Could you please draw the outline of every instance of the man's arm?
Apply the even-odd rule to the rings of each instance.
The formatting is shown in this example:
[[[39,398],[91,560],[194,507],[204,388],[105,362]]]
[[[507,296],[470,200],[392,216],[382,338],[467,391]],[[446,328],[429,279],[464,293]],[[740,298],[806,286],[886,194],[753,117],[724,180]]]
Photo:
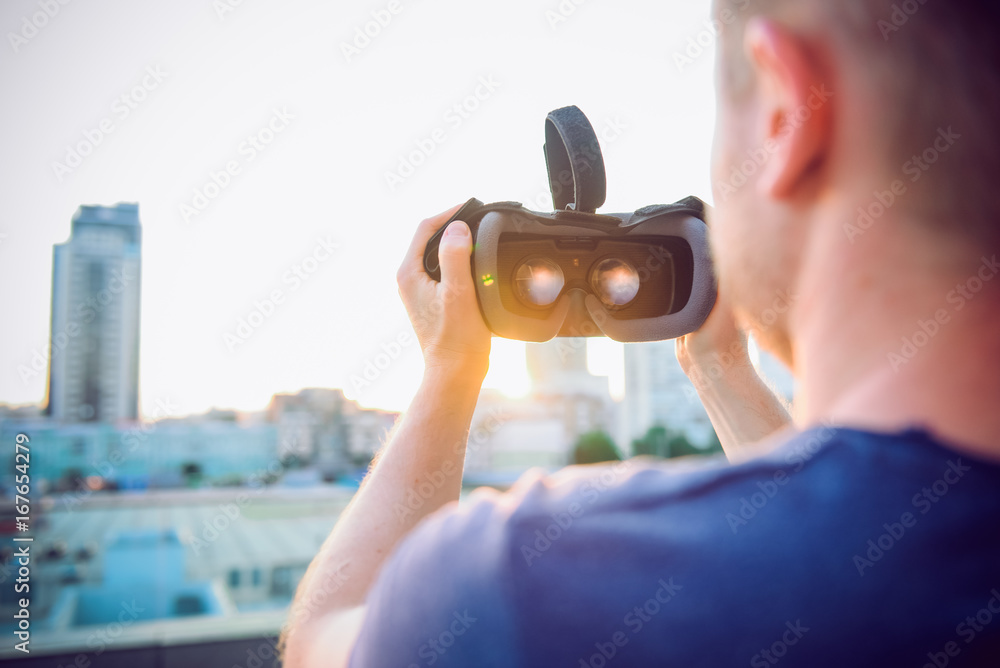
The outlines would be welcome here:
[[[364,602],[382,566],[399,542],[424,518],[458,498],[470,422],[488,363],[491,336],[479,312],[470,270],[471,236],[463,223],[451,226],[441,245],[442,282],[433,282],[422,269],[422,255],[428,239],[458,208],[421,223],[398,275],[401,294],[425,357],[425,376],[419,392],[357,493],[303,578],[283,633],[284,665],[288,668],[336,667],[346,665],[365,618]],[[788,423],[787,412],[752,369],[742,338],[743,355],[723,375],[724,382],[696,383],[731,458],[746,450],[741,445],[760,439]],[[678,343],[678,356],[689,376],[707,368],[721,337],[742,336],[735,327],[723,319],[729,312],[718,306],[703,331]],[[430,480],[420,488],[421,504],[409,504],[410,492]]]
[[[714,427],[729,460],[735,463],[764,453],[768,448],[755,447],[769,436],[792,425],[789,409],[756,372],[749,355],[747,336],[738,326],[727,302],[720,296],[714,310],[705,324],[699,331],[677,340],[676,353],[682,368],[694,385]]]
[[[437,284],[422,269],[423,248],[433,234],[458,208],[421,223],[397,277],[402,297],[425,356],[425,373],[422,386],[389,442],[377,457],[369,474],[309,568],[298,589],[283,636],[286,668],[346,666],[364,616],[364,602],[380,568],[396,546],[422,519],[459,497],[469,427],[481,385],[489,365],[490,334],[479,313],[470,271],[471,235],[463,222],[451,225],[439,248],[443,279]],[[421,504],[410,504],[408,496],[419,486]]]

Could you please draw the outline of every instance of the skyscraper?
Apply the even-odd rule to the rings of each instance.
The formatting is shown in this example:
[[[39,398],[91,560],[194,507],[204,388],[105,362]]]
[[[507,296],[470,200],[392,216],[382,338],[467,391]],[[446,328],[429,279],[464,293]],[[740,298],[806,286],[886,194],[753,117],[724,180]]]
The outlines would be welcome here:
[[[586,338],[558,338],[546,343],[526,343],[526,362],[534,394],[549,396],[589,396],[610,402],[609,378],[591,374],[588,365],[588,347]]]
[[[684,434],[694,445],[706,445],[713,434],[713,427],[694,386],[683,371],[676,357],[674,340],[642,344],[628,344],[625,348],[625,369],[626,391],[622,423],[618,435],[623,444],[644,436],[649,428],[659,426]],[[795,391],[794,378],[777,360],[751,345],[751,355],[758,372],[769,386],[787,402],[791,402]]]
[[[54,247],[51,329],[52,346],[49,367],[47,414],[57,420],[68,422],[112,422],[138,419],[138,384],[141,252],[141,231],[137,204],[122,203],[114,207],[81,206],[73,218],[71,237],[67,242]]]
[[[560,338],[541,344],[526,343],[526,358],[529,375],[532,381],[533,395],[537,401],[549,401],[560,408],[566,431],[574,440],[583,433],[595,430],[611,431],[614,424],[614,406],[610,394],[608,377],[591,375],[588,366],[588,347],[586,338]]]
[[[626,449],[633,440],[642,438],[651,427],[660,426],[683,434],[693,443],[699,445],[707,443],[712,433],[712,425],[695,389],[682,370],[675,354],[673,341],[625,345],[625,377],[626,389],[622,424],[619,437]]]
[[[548,393],[571,393],[579,390],[579,380],[590,376],[587,364],[587,341],[583,338],[563,338],[540,344],[534,343],[526,343],[526,360],[529,374],[535,392]]]

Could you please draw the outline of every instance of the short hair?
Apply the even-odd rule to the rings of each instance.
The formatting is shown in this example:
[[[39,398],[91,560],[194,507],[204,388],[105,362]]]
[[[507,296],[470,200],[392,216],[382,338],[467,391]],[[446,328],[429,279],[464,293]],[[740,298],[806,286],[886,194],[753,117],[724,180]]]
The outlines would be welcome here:
[[[885,113],[873,120],[873,129],[887,137],[886,168],[899,171],[899,178],[908,187],[901,206],[940,230],[966,235],[968,240],[993,246],[1000,242],[1000,185],[993,180],[1000,179],[1000,41],[995,34],[1000,25],[1000,3],[992,0],[719,0],[719,6],[736,14],[736,28],[755,15],[772,16],[778,20],[808,11],[821,12],[824,32],[828,26],[837,49],[850,49],[853,62],[864,63],[871,89],[884,92]],[[954,142],[944,153],[934,147],[939,134],[950,131]]]

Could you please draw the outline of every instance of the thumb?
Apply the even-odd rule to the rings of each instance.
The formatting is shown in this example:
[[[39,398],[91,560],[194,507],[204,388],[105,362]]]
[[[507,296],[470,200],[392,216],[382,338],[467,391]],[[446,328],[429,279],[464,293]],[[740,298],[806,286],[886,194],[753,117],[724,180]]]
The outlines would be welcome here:
[[[469,228],[464,222],[457,221],[450,224],[446,230],[439,247],[439,261],[441,269],[441,282],[446,285],[458,287],[469,281],[471,276],[471,263],[472,237]]]

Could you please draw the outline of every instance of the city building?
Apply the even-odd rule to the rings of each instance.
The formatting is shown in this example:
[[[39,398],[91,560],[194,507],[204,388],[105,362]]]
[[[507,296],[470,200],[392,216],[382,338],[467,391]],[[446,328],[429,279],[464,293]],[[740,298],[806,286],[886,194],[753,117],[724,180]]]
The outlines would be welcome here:
[[[294,455],[300,464],[316,467],[325,479],[333,479],[366,468],[377,451],[381,448],[398,417],[397,413],[364,408],[347,398],[341,389],[310,388],[294,394],[278,394],[273,397],[267,411],[267,421],[277,426],[279,442],[284,455]]]
[[[325,485],[311,490],[274,487],[202,489],[196,492],[152,491],[140,495],[97,493],[76,504],[55,503],[34,532],[31,592],[32,656],[53,656],[39,665],[84,665],[75,657],[90,654],[91,665],[134,666],[149,658],[149,648],[210,643],[231,642],[245,645],[226,662],[199,647],[194,657],[161,665],[265,666],[260,657],[273,658],[275,640],[297,586],[354,490]],[[0,632],[10,635],[16,626],[17,595],[10,584],[17,575],[17,564],[7,556],[0,564]],[[24,658],[9,646],[0,649],[0,662]],[[134,648],[142,648],[142,657],[110,658],[107,650],[126,654]],[[247,661],[246,647],[255,654]]]
[[[651,427],[662,427],[685,436],[693,446],[707,445],[715,432],[694,385],[682,370],[675,353],[675,342],[671,341],[625,345],[625,369],[626,391],[618,437],[623,448],[629,446],[633,440],[641,439]],[[790,404],[794,396],[795,384],[791,373],[773,357],[761,351],[751,341],[750,352],[755,368],[772,390]]]
[[[32,460],[32,478],[42,491],[69,491],[85,486],[92,490],[133,490],[256,484],[261,482],[306,485],[353,477],[366,469],[398,418],[398,413],[366,409],[347,399],[340,389],[307,389],[295,394],[275,394],[265,414],[244,415],[231,411],[213,410],[205,414],[147,422],[63,422],[35,415],[25,409],[0,411],[0,438],[12,443],[18,432],[29,435],[33,452],[45,453]],[[13,459],[0,473],[0,482],[13,483]]]
[[[533,390],[527,398],[510,398],[497,391],[482,391],[472,422],[466,462],[466,483],[503,485],[513,481],[521,472],[534,467],[554,470],[573,463],[573,448],[582,435],[592,431],[612,432],[616,417],[616,407],[610,395],[608,378],[590,374],[587,363],[587,339],[571,338],[526,346],[526,359]]]
[[[611,398],[608,377],[591,375],[587,360],[587,338],[559,338],[547,343],[526,345],[526,355],[528,371],[532,382],[532,400],[537,403],[549,404],[565,424],[566,431],[574,441],[580,435],[594,430],[611,431],[615,420],[615,405]]]
[[[229,421],[186,422],[181,420],[121,424],[95,423],[60,424],[51,420],[18,421],[0,420],[0,437],[12,441],[17,433],[25,433],[31,438],[32,460],[32,482],[41,491],[72,490],[86,484],[90,490],[111,489],[129,490],[182,487],[191,484],[244,484],[252,476],[274,478],[284,471],[276,427],[269,424],[241,424]],[[71,502],[79,499],[81,494],[60,495],[62,501]]]
[[[708,444],[713,433],[713,427],[694,387],[681,368],[675,354],[675,341],[625,345],[625,381],[626,389],[618,440],[622,447],[629,451],[632,441],[642,438],[650,428],[657,426],[682,434],[694,445]]]
[[[775,357],[758,349],[756,345],[751,345],[751,354],[755,367],[760,375],[774,392],[790,404],[793,400],[796,393],[796,382],[791,372]]]
[[[61,631],[71,627],[99,626],[122,622],[127,619],[133,623],[153,620],[206,615],[219,616],[236,614],[236,607],[229,598],[221,580],[188,581],[187,551],[178,536],[176,529],[144,527],[140,529],[127,529],[107,537],[98,581],[94,584],[87,583],[62,587],[49,615],[41,624],[46,630]]]
[[[141,232],[137,204],[119,204],[115,207],[81,206],[73,218],[70,240],[54,247],[51,316],[51,347],[46,414],[59,422],[112,422],[138,419],[139,338],[140,320]]]

